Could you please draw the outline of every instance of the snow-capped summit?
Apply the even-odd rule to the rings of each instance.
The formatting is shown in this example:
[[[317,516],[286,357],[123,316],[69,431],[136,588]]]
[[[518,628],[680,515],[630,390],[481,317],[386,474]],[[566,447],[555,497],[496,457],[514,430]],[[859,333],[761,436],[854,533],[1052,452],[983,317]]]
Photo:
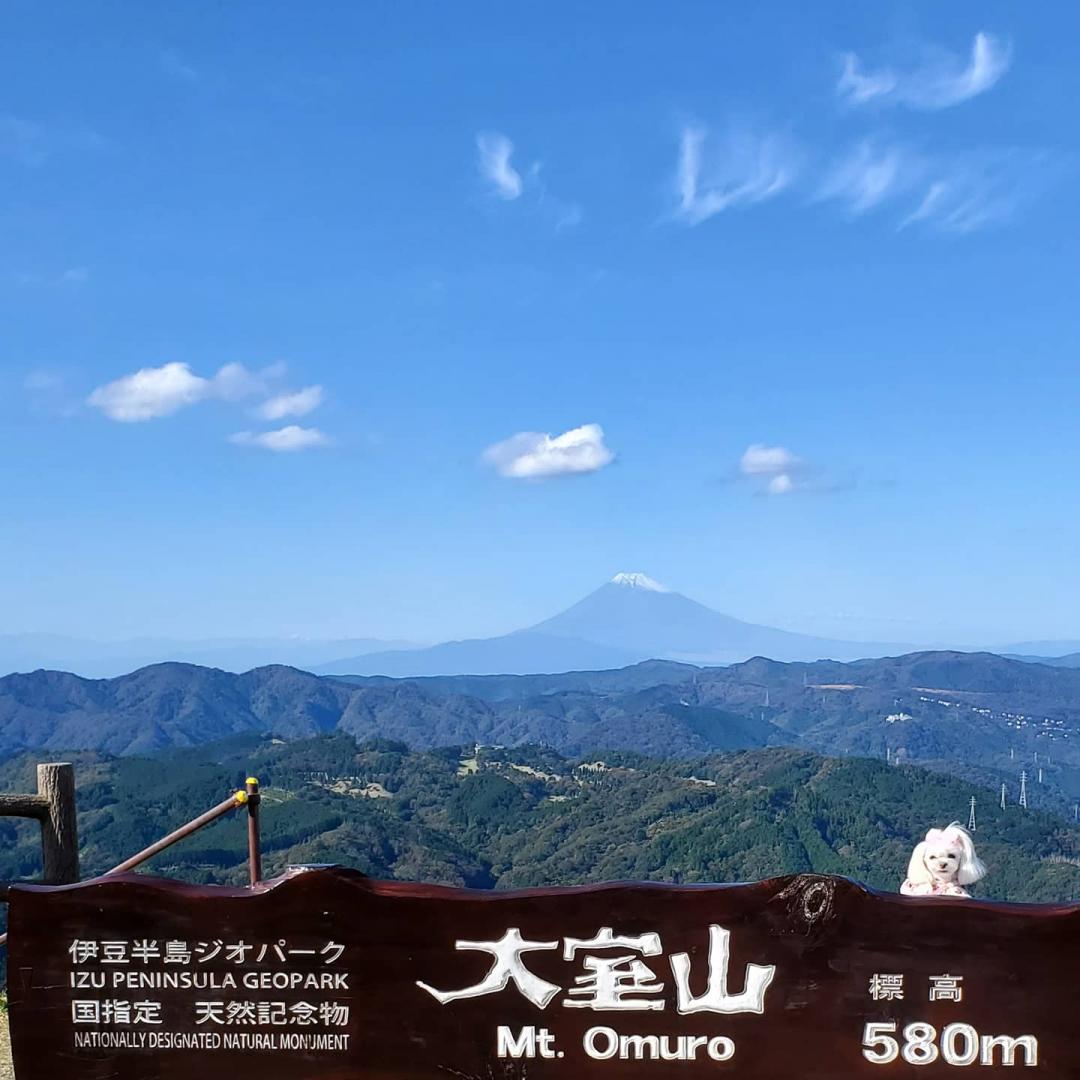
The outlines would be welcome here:
[[[610,583],[618,586],[660,593],[665,593],[669,591],[666,587],[643,573],[637,572],[620,572],[613,577]]]
[[[538,624],[497,638],[449,642],[425,649],[371,654],[324,666],[319,673],[379,674],[401,677],[453,674],[511,674],[595,670],[605,667],[620,667],[654,658],[702,664],[730,664],[758,656],[784,661],[829,658],[844,660],[912,652],[912,647],[831,641],[753,624],[716,612],[638,572],[621,572],[576,603]]]

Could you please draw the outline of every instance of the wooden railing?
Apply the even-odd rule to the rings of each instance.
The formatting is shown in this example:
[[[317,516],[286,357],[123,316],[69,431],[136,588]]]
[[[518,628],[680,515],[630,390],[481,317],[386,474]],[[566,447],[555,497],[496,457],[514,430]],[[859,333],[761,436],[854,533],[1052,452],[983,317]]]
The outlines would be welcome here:
[[[37,766],[37,794],[0,794],[0,815],[30,818],[40,822],[42,842],[42,883],[54,885],[75,883],[80,879],[74,769],[70,763],[44,763]],[[0,899],[6,898],[11,882],[0,882]]]

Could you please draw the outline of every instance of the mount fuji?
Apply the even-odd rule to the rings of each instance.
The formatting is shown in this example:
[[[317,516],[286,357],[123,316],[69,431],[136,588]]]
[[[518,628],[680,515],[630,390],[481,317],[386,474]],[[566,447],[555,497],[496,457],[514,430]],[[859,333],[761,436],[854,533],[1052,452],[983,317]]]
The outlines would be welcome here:
[[[620,667],[650,659],[667,659],[702,664],[721,665],[739,662],[759,655],[782,661],[849,660],[910,652],[914,647],[900,644],[844,642],[814,637],[748,623],[713,610],[660,584],[643,573],[622,572],[569,608],[529,628],[498,637],[448,642],[423,649],[383,651],[339,660],[315,669],[322,674],[379,675],[402,677],[465,674],[533,674]]]

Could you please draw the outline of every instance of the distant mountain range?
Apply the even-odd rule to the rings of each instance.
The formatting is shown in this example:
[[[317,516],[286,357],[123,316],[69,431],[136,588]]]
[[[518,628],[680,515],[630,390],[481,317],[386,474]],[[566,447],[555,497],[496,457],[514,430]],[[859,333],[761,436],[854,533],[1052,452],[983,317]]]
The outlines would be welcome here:
[[[656,658],[708,665],[732,664],[762,655],[779,661],[848,660],[911,653],[919,647],[913,644],[847,641],[801,634],[746,622],[720,613],[663,586],[643,573],[622,573],[564,611],[529,628],[492,638],[450,641],[428,647],[369,638],[338,640],[276,639],[210,639],[196,642],[154,637],[106,644],[52,635],[0,635],[0,674],[44,669],[70,671],[88,677],[112,677],[154,664],[174,661],[238,672],[279,664],[325,674],[385,675],[397,678],[465,674],[528,674],[613,669]],[[1019,659],[1059,666],[1080,666],[1080,642],[1026,642],[993,650]]]
[[[1026,662],[1062,667],[1080,668],[1080,652],[1075,652],[1060,656],[1044,656],[1018,655],[1007,652],[1003,655]]]
[[[339,656],[409,647],[408,643],[365,638],[321,640],[295,638],[219,639],[191,640],[167,638],[142,638],[113,642],[98,642],[69,636],[31,633],[0,635],[0,674],[48,669],[74,672],[89,678],[109,678],[157,663],[176,661],[240,672],[272,664],[283,664],[304,668],[313,667]]]
[[[1005,783],[1013,799],[1021,769],[1027,769],[1031,802],[1065,813],[1080,796],[1080,669],[1027,663],[988,654],[934,652],[852,662],[783,663],[759,658],[718,669],[657,660],[613,671],[527,676],[460,676],[397,680],[384,677],[321,677],[286,667],[266,667],[240,675],[189,665],[161,664],[110,680],[87,680],[70,674],[43,671],[0,678],[0,756],[30,748],[50,752],[90,749],[125,755],[154,753],[246,734],[275,735],[288,740],[340,731],[361,739],[387,736],[418,749],[444,746],[540,743],[569,755],[626,749],[661,757],[686,756],[725,750],[787,745],[837,756],[855,755],[919,764],[994,786]]]
[[[391,650],[351,656],[312,668],[317,674],[337,674],[384,675],[398,678],[435,675],[559,673],[578,670],[597,670],[622,667],[650,658],[653,654],[573,637],[566,637],[529,630],[523,630],[495,638],[452,641],[421,649]]]

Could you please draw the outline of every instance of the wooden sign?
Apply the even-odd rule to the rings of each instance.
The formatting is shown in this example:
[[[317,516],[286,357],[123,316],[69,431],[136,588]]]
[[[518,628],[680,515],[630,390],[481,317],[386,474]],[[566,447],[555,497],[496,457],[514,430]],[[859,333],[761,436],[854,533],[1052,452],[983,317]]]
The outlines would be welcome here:
[[[351,870],[313,867],[250,889],[193,886],[135,875],[61,887],[19,886],[11,894],[8,982],[13,1049],[18,1080],[233,1080],[241,1074],[303,1080],[475,1080],[738,1076],[747,1080],[800,1080],[1029,1074],[1062,1080],[1080,1077],[1080,1024],[1075,1013],[1080,966],[1080,905],[1051,907],[881,895],[841,878],[801,876],[733,886],[614,885],[501,893],[372,881]]]

